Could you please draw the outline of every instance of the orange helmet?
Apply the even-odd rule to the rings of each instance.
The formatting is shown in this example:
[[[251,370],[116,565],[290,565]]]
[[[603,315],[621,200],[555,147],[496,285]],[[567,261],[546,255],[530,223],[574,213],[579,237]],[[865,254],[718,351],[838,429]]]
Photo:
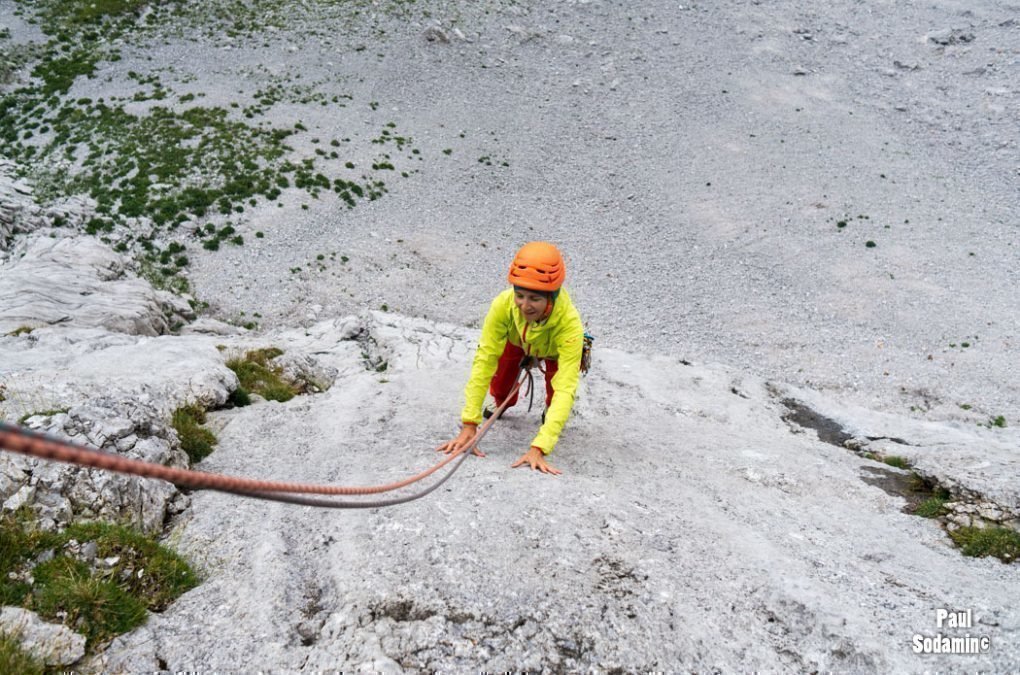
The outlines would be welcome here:
[[[558,291],[562,285],[565,278],[565,265],[561,253],[553,244],[546,242],[530,242],[522,247],[515,256],[508,273],[508,280],[512,285],[531,290],[546,292]]]

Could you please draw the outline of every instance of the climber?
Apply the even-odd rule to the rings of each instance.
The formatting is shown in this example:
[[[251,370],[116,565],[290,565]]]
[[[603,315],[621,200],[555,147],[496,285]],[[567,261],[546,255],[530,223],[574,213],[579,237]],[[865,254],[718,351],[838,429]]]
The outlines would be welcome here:
[[[571,410],[578,384],[586,335],[581,319],[562,283],[565,278],[565,265],[560,251],[548,242],[530,242],[518,251],[509,269],[508,280],[512,287],[501,292],[492,302],[485,320],[464,395],[465,403],[461,415],[462,429],[457,437],[437,448],[446,453],[459,451],[471,442],[483,417],[488,418],[504,402],[519,376],[523,360],[527,358],[530,366],[543,362],[546,394],[543,422],[528,451],[510,467],[515,468],[525,464],[544,473],[557,475],[562,472],[546,462],[546,455],[552,452]],[[516,393],[509,402],[510,407],[518,401]],[[486,456],[476,447],[473,452],[479,456]]]

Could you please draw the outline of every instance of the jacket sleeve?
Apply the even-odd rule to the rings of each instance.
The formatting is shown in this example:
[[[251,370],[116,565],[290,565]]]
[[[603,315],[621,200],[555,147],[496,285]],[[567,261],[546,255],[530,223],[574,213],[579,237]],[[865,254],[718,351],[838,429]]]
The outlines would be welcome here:
[[[500,293],[493,301],[484,321],[478,347],[474,357],[471,373],[464,393],[465,403],[461,415],[461,422],[479,424],[482,420],[482,408],[488,388],[506,344],[511,319],[504,293]]]
[[[544,454],[551,453],[556,444],[571,411],[579,381],[584,329],[578,317],[574,317],[557,335],[558,364],[557,371],[551,382],[554,392],[550,405],[546,413],[545,423],[541,427],[531,445],[541,448]]]

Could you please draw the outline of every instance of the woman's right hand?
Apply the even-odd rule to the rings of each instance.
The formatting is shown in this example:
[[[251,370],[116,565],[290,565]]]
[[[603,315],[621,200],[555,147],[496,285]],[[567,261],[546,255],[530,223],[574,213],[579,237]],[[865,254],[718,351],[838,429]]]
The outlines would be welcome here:
[[[457,437],[438,447],[436,451],[441,451],[448,454],[460,451],[472,441],[477,433],[477,425],[468,423],[464,423],[461,431]],[[473,454],[480,457],[485,457],[485,454],[476,446],[473,450]]]

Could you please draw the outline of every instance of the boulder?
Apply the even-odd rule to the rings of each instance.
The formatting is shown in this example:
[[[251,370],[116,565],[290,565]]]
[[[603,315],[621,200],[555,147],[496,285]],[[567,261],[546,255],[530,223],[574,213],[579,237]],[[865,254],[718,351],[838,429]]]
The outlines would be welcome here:
[[[34,612],[17,607],[6,606],[0,609],[0,632],[12,636],[19,641],[22,649],[48,666],[66,666],[76,663],[85,655],[86,638],[63,625],[49,623],[43,620]]]

